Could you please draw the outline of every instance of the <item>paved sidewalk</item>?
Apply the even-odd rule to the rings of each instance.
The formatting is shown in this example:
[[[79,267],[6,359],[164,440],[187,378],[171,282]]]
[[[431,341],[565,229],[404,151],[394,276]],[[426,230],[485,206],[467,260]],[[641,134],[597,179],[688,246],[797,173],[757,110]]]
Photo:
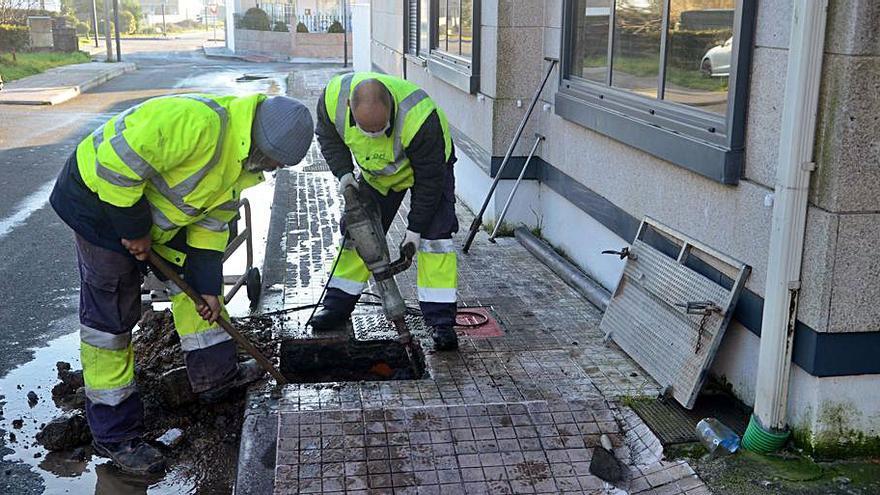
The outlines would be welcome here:
[[[88,90],[118,76],[136,69],[135,64],[126,62],[117,63],[91,62],[82,64],[74,64],[50,69],[40,74],[9,82],[0,93],[0,104],[39,105],[53,105],[62,103],[71,99]]]
[[[616,347],[605,343],[598,326],[602,314],[511,238],[501,238],[494,246],[480,233],[469,255],[459,254],[459,307],[489,306],[505,333],[496,337],[462,336],[459,352],[435,352],[422,324],[413,320],[414,332],[425,350],[429,378],[417,380],[296,384],[285,387],[279,401],[275,493],[392,493],[396,494],[513,493],[599,493],[704,494],[710,491],[684,461],[664,462],[659,441],[632,411],[618,402],[621,397],[658,394],[658,385]],[[285,246],[288,261],[281,304],[289,308],[316,301],[339,240],[337,225],[342,205],[335,182],[315,146],[304,164],[277,177],[291,193],[274,206],[287,212]],[[603,433],[611,436],[616,455],[628,465],[626,478],[617,488],[588,473],[592,453]],[[393,339],[395,334],[374,306],[358,306],[353,329],[360,340]],[[325,70],[295,74],[293,88],[310,105],[329,73]],[[310,338],[303,311],[285,321],[284,339]],[[409,306],[416,306],[414,268],[397,278]],[[404,233],[404,209],[389,234],[389,244],[395,246]],[[469,226],[473,216],[459,204],[460,225]]]

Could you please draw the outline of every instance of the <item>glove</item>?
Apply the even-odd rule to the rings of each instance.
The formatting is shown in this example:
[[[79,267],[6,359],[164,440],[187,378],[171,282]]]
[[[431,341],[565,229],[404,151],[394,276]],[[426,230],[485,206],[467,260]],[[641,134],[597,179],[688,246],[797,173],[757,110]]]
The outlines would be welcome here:
[[[412,244],[412,251],[413,253],[417,252],[419,247],[421,236],[420,234],[409,230],[407,230],[404,237],[399,246],[401,253],[404,252],[405,247]]]
[[[352,173],[347,173],[339,179],[338,193],[343,194],[346,187],[351,186],[358,190],[358,183],[356,179]]]

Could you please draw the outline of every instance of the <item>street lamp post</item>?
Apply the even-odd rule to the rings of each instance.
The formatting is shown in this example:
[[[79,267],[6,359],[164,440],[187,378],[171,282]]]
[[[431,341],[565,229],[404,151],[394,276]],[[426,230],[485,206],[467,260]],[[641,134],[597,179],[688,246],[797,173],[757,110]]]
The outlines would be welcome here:
[[[113,62],[113,48],[110,31],[111,19],[111,0],[104,0],[104,31],[107,55],[106,62]]]
[[[347,68],[348,62],[348,11],[347,7],[348,1],[346,0],[342,0],[342,12],[343,34],[344,60],[343,66]]]
[[[113,0],[114,20],[114,27],[116,42],[116,56],[117,62],[121,62],[121,47],[119,25],[119,5],[118,0]]]
[[[95,48],[99,47],[98,30],[98,24],[96,4],[96,0],[92,0],[91,3],[92,24],[93,24],[94,36]]]

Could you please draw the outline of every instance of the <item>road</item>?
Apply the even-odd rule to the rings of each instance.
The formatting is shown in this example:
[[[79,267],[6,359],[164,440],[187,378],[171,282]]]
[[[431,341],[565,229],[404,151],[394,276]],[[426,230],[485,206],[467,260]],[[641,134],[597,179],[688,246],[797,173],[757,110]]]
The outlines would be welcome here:
[[[50,341],[77,330],[78,279],[72,233],[56,216],[46,201],[55,178],[67,158],[82,138],[114,114],[149,97],[177,92],[249,93],[256,91],[275,93],[284,91],[284,77],[293,67],[285,64],[255,64],[244,62],[206,59],[202,53],[203,35],[197,33],[172,40],[123,41],[123,59],[137,64],[138,71],[121,76],[66,103],[53,107],[0,106],[0,293],[3,297],[0,315],[0,353],[0,377],[32,360],[36,352]],[[16,493],[37,493],[45,489],[46,476],[30,469],[7,454],[8,433],[1,430],[0,493],[5,486],[16,486]],[[235,78],[246,73],[272,74],[273,78],[246,83],[236,83]],[[13,392],[7,383],[0,391],[11,402]],[[9,476],[17,477],[15,485],[7,484]],[[12,404],[6,404],[6,414],[11,415]],[[45,365],[48,375],[54,361]]]

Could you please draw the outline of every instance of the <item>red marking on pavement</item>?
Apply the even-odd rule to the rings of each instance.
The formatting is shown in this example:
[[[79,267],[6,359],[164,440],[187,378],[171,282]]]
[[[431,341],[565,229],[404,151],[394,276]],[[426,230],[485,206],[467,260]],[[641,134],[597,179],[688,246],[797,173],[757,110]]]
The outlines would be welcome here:
[[[467,308],[459,308],[456,318],[456,325],[455,330],[459,336],[473,338],[482,338],[499,337],[505,335],[500,325],[492,315],[489,307],[469,307]]]

